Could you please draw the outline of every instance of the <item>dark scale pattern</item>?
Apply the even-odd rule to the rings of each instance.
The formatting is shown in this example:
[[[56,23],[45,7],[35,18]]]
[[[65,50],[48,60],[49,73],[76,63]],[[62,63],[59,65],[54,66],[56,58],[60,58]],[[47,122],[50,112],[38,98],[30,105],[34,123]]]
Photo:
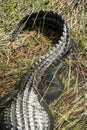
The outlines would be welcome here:
[[[51,12],[53,11],[41,11],[38,13],[33,13],[30,15],[25,16],[18,24],[17,27],[13,33],[11,40],[12,41],[14,41],[19,33],[21,33],[22,30],[28,29],[39,28],[48,27],[48,28],[53,30],[54,31],[58,34],[59,38],[57,42],[52,49],[35,64],[32,68],[32,73],[30,74],[26,74],[26,75],[23,79],[19,85],[19,90],[12,98],[8,105],[2,112],[0,116],[0,130],[53,130],[53,118],[49,110],[47,105],[44,100],[40,100],[42,99],[40,85],[41,79],[43,75],[46,71],[56,60],[58,61],[67,53],[70,48],[70,39],[68,30],[67,26],[62,18],[56,13]],[[62,86],[61,88],[61,93],[62,91]],[[57,96],[57,92],[56,90],[56,94]],[[5,101],[6,103],[6,98]]]

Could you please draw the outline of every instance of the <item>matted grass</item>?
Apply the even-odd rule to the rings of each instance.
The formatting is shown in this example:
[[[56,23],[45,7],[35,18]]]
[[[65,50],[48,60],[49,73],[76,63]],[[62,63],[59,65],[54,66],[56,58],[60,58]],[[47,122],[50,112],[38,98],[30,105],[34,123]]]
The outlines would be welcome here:
[[[64,70],[61,74],[60,76],[62,81],[63,81],[65,87],[63,92],[59,98],[50,104],[49,108],[50,108],[54,117],[55,125],[55,126],[54,130],[86,130],[87,128],[87,4],[86,0],[49,0],[42,0],[44,1],[38,0],[34,1],[34,0],[5,0],[1,2],[0,9],[1,9],[0,13],[1,17],[0,22],[0,97],[4,96],[5,95],[9,92],[13,90],[14,90],[15,84],[15,83],[19,81],[22,75],[27,72],[27,69],[35,63],[43,55],[50,50],[51,46],[51,40],[39,33],[34,32],[36,31],[30,32],[26,31],[19,35],[15,42],[13,43],[10,42],[9,39],[10,36],[20,19],[27,14],[41,10],[52,10],[62,15],[67,23],[72,37],[74,42],[73,45],[73,49],[72,49],[70,54],[64,60],[60,65],[60,67],[64,68]]]

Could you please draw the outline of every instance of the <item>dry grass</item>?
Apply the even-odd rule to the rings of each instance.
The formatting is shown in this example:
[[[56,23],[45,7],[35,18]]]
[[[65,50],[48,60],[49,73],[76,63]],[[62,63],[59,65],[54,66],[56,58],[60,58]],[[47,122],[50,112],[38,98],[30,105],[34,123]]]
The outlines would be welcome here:
[[[37,1],[29,0],[30,1],[25,0],[25,2],[22,0],[17,1],[17,0],[5,0],[1,2],[1,9],[0,13],[1,17],[0,22],[0,96],[3,96],[10,91],[12,91],[14,88],[15,83],[19,81],[22,74],[26,73],[26,72],[28,68],[51,48],[51,41],[46,38],[46,37],[39,33],[33,32],[35,31],[28,33],[27,31],[20,34],[16,41],[14,43],[10,43],[9,41],[9,37],[13,31],[19,20],[26,14],[41,10],[52,10],[59,13],[63,16],[67,23],[71,33],[71,36],[74,40],[74,47],[71,52],[71,54],[59,65],[62,66],[66,66],[63,68],[65,68],[63,72],[60,76],[64,84],[65,88],[65,89],[60,97],[56,100],[49,106],[53,114],[55,122],[55,126],[54,130],[86,130],[87,128],[87,10],[87,4],[86,0],[50,0],[52,1],[42,0],[44,1],[36,0]]]

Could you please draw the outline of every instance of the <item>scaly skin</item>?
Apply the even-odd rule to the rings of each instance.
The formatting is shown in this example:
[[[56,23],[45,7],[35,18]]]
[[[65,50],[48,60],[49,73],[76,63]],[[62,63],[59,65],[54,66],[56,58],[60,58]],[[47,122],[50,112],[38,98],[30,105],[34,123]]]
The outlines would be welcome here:
[[[42,99],[40,87],[40,82],[43,75],[47,69],[51,66],[53,62],[58,61],[67,53],[70,48],[70,39],[68,29],[63,19],[56,13],[54,13],[50,11],[41,11],[38,13],[33,13],[30,15],[25,16],[19,23],[12,36],[11,41],[14,41],[17,36],[21,31],[30,28],[28,29],[32,29],[38,27],[42,28],[46,26],[47,27],[58,33],[59,38],[57,42],[53,48],[44,56],[40,59],[38,63],[37,62],[33,68],[32,66],[32,72],[31,74],[27,74],[20,84],[19,85],[19,90],[15,95],[9,102],[7,107],[2,111],[0,118],[0,130],[53,130],[53,118],[48,107],[43,99]]]

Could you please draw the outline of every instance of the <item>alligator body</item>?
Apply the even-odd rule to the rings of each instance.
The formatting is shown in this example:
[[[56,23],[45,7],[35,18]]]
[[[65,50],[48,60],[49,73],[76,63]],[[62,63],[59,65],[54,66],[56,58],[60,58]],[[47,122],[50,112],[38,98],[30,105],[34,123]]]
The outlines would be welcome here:
[[[63,19],[56,13],[54,13],[50,11],[41,11],[38,13],[33,13],[30,15],[25,16],[20,22],[19,22],[17,27],[13,33],[11,40],[12,41],[14,41],[16,37],[22,30],[27,29],[32,29],[38,27],[48,27],[50,30],[50,28],[54,31],[58,33],[59,38],[57,42],[51,50],[36,63],[34,67],[32,67],[32,72],[31,74],[27,74],[20,84],[19,85],[19,89],[15,95],[9,102],[6,108],[4,108],[0,115],[0,130],[53,130],[53,118],[49,110],[47,105],[41,95],[40,85],[41,79],[43,75],[46,71],[52,64],[54,62],[57,60],[60,61],[60,60],[67,52],[70,48],[70,39],[68,29]],[[48,93],[48,97],[50,96]]]

